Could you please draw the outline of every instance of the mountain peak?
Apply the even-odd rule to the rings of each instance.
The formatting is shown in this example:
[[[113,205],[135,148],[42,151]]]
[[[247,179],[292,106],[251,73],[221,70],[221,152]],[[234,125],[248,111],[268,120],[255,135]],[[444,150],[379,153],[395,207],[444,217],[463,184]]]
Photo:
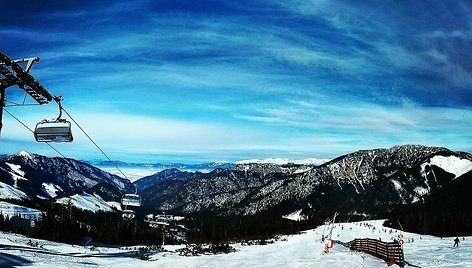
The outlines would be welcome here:
[[[22,157],[30,159],[32,158],[32,155],[28,152],[23,150],[19,152],[15,155]]]

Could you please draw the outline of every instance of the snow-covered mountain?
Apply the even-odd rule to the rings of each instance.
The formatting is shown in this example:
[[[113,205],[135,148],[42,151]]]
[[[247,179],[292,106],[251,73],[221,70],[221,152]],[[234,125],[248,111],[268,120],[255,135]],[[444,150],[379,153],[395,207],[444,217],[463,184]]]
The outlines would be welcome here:
[[[129,181],[118,176],[110,174],[88,164],[76,160],[56,157],[51,158],[23,151],[17,154],[4,157],[0,161],[0,196],[10,195],[3,199],[49,199],[76,193],[81,192],[94,186],[101,183],[105,183],[115,188],[119,191],[125,191],[135,187]]]
[[[336,210],[351,213],[374,213],[385,210],[389,206],[420,201],[425,194],[436,191],[456,178],[462,173],[472,170],[472,156],[467,153],[454,152],[445,148],[414,145],[406,145],[386,149],[364,150],[339,157],[318,167],[302,165],[244,164],[223,170],[218,169],[206,174],[181,175],[178,180],[166,180],[165,174],[160,174],[154,182],[149,178],[141,192],[146,206],[156,210],[175,210],[181,213],[210,213],[220,215],[252,215],[262,213],[268,213],[272,215],[286,215],[302,209],[302,214],[307,215]]]
[[[286,164],[256,163],[240,164],[226,168],[217,168],[208,173],[188,172],[175,169],[164,170],[140,179],[134,183],[103,171],[88,164],[71,159],[51,158],[23,152],[0,159],[0,199],[47,199],[69,197],[86,192],[92,197],[97,196],[107,201],[118,201],[124,191],[134,190],[135,184],[144,202],[144,209],[153,212],[172,210],[179,213],[209,213],[213,215],[253,215],[262,213],[277,216],[289,215],[295,212],[301,217],[323,213],[330,213],[334,210],[349,213],[376,213],[394,205],[421,202],[426,194],[434,193],[458,177],[472,170],[472,157],[469,153],[454,152],[445,148],[414,145],[406,145],[385,149],[363,150],[342,156],[320,165],[290,163]]]

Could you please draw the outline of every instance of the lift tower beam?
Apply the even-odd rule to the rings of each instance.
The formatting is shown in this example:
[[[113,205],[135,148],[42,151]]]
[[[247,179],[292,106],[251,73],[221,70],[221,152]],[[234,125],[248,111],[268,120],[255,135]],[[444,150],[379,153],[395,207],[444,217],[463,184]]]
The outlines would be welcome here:
[[[3,113],[3,108],[5,107],[6,99],[6,90],[8,87],[16,85],[23,90],[36,101],[39,105],[48,103],[56,99],[29,73],[33,63],[39,61],[39,57],[36,57],[13,60],[8,57],[4,53],[0,52],[0,134],[3,125],[2,121]],[[27,65],[23,68],[18,64],[23,63]]]
[[[6,99],[5,90],[6,88],[2,87],[4,86],[0,84],[0,133],[1,135],[1,130],[3,126],[2,120],[3,116],[3,108],[5,105]]]

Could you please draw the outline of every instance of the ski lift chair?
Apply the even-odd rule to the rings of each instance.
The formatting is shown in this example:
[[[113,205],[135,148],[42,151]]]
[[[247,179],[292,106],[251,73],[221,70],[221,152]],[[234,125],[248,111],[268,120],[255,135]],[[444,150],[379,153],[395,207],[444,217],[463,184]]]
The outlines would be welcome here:
[[[60,119],[52,121],[44,120],[38,123],[37,124],[34,131],[34,136],[37,142],[72,142],[73,138],[71,130],[71,123],[63,119]]]
[[[123,210],[122,213],[122,218],[125,220],[131,220],[135,218],[135,212],[132,210]]]
[[[142,203],[141,196],[136,194],[126,194],[124,195],[123,195],[121,200],[121,204],[125,206],[137,206],[137,207],[141,206]]]
[[[54,120],[44,120],[36,124],[34,132],[34,136],[37,142],[72,142],[73,138],[71,130],[71,123],[66,120],[61,118],[63,109],[61,103],[62,98],[59,96],[55,96],[54,99],[59,107],[59,116]]]

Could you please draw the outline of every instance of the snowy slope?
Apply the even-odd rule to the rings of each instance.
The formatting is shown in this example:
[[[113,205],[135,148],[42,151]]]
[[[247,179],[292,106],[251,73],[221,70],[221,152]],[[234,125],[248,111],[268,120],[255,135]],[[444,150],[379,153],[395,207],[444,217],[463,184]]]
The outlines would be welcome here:
[[[132,258],[133,252],[125,248],[112,248],[98,247],[94,249],[34,239],[41,247],[24,248],[30,239],[22,236],[4,233],[0,233],[0,245],[8,249],[7,253],[21,258],[25,263],[32,262],[31,267],[88,267],[92,266],[101,267],[185,267],[328,267],[332,268],[351,267],[387,267],[385,262],[367,254],[352,251],[340,245],[335,245],[328,254],[323,253],[324,245],[320,240],[321,236],[327,233],[325,226],[321,226],[313,230],[309,230],[298,235],[282,236],[274,244],[245,246],[238,244],[232,244],[237,252],[227,254],[184,257],[177,254],[175,250],[185,246],[165,246],[166,252],[151,254],[151,261],[143,261]],[[403,233],[405,241],[404,250],[406,260],[412,264],[424,267],[472,267],[472,237],[466,237],[457,249],[452,248],[453,238],[441,238],[408,233]],[[398,235],[397,231],[380,226],[383,221],[364,221],[366,222],[336,224],[333,233],[333,238],[343,241],[349,241],[355,238],[380,238],[384,241],[392,239]]]
[[[52,183],[42,183],[42,185],[41,190],[50,197],[53,198],[57,196],[57,192],[63,192],[63,191],[61,187],[56,185]]]
[[[110,202],[106,202],[110,207],[120,211],[122,210],[121,205],[121,203],[120,202],[108,201]]]
[[[113,208],[106,202],[98,196],[93,195],[86,193],[76,194],[72,196],[68,197],[61,198],[56,200],[57,203],[66,204],[70,203],[74,206],[80,209],[89,211],[94,212],[102,211],[109,212],[113,211]]]
[[[7,203],[9,202],[0,201],[0,213],[5,216],[11,217],[15,216],[19,216],[23,218],[39,218],[41,214],[41,211],[35,209],[29,208],[23,206]]]
[[[25,173],[21,170],[21,166],[6,162],[5,164],[12,170],[10,171],[8,171],[14,181],[13,187],[17,188],[18,186],[18,180],[28,180],[24,177],[25,175]]]
[[[282,216],[282,218],[283,218],[295,221],[301,221],[307,219],[301,214],[302,212],[301,208],[300,210],[295,211],[289,214]]]
[[[467,159],[462,159],[456,156],[445,156],[437,155],[431,158],[429,163],[425,163],[421,165],[422,170],[424,170],[426,165],[434,165],[439,167],[449,173],[455,174],[456,178],[466,173],[471,170],[472,170],[472,161],[471,161]]]
[[[48,198],[53,198],[59,195],[70,192],[80,192],[101,183],[106,183],[111,185],[121,191],[125,191],[134,188],[129,181],[118,176],[111,174],[85,163],[73,159],[56,157],[51,158],[22,151],[14,155],[10,155],[0,159],[0,181],[8,184],[26,193],[31,197]]]
[[[21,170],[21,166],[13,164],[6,162],[6,165],[10,167],[14,173],[18,174],[18,175],[23,177],[26,174]]]
[[[0,199],[7,199],[22,200],[26,200],[31,199],[25,193],[7,184],[0,182]]]

